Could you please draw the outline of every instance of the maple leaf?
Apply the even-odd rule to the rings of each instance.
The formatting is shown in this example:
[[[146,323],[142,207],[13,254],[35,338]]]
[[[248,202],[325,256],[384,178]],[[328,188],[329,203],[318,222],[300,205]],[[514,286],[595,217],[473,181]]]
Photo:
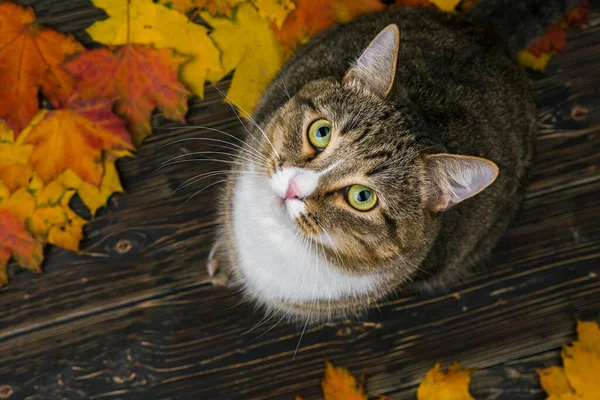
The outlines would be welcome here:
[[[518,59],[520,64],[534,70],[539,71],[543,71],[548,63],[552,57],[552,55],[547,53],[541,54],[540,56],[536,56],[528,51],[523,50],[518,53]]]
[[[462,0],[429,0],[440,9],[444,11],[454,11],[457,6],[461,1]]]
[[[214,15],[221,15],[230,16],[234,7],[238,4],[243,2],[246,0],[163,0],[159,2],[167,7],[180,12],[185,13],[195,9],[200,10],[207,10]]]
[[[171,48],[190,60],[181,66],[180,79],[198,96],[203,97],[205,79],[209,70],[217,71],[221,70],[219,51],[208,36],[208,29],[190,21],[182,14],[149,0],[93,0],[94,5],[105,10],[109,17],[105,20],[96,22],[86,30],[94,40],[107,45],[146,44],[152,44],[156,48]]]
[[[205,12],[200,15],[214,28],[210,36],[222,51],[222,72],[210,72],[208,78],[213,81],[219,81],[232,70],[236,69],[228,93],[228,100],[232,103],[246,115],[250,115],[252,110],[263,90],[275,74],[283,62],[282,54],[267,21],[261,18],[255,8],[250,3],[243,3],[237,10],[234,20],[214,17]]]
[[[33,200],[28,198],[28,193],[23,189],[16,192],[11,196],[8,196],[8,188],[2,188],[3,184],[0,184],[0,193],[5,193],[0,198],[0,287],[8,282],[7,273],[7,263],[11,257],[15,258],[21,267],[37,272],[42,271],[40,267],[43,260],[43,244],[38,240],[26,229],[25,223],[26,217],[33,212],[34,206]]]
[[[57,178],[57,182],[61,184],[64,189],[72,189],[76,190],[83,203],[88,207],[92,216],[94,216],[97,210],[101,207],[105,206],[109,198],[115,193],[124,191],[120,181],[118,172],[115,165],[115,161],[122,157],[131,157],[131,153],[124,151],[117,152],[113,151],[105,151],[103,157],[104,174],[99,188],[84,181],[78,176],[72,170],[68,169]]]
[[[323,390],[324,400],[367,400],[367,396],[364,392],[363,388],[358,386],[355,378],[350,374],[346,368],[339,367],[335,367],[330,363],[326,361],[325,376],[321,385]]]
[[[112,101],[104,99],[95,100],[77,100],[67,104],[70,108],[45,112],[41,119],[27,134],[20,137],[18,143],[25,145],[30,144],[35,146],[29,158],[29,163],[35,167],[36,174],[46,183],[55,179],[69,167],[86,182],[96,185],[100,185],[103,173],[102,158],[102,150],[121,150],[132,149],[131,139],[123,121],[111,113]]]
[[[13,131],[0,119],[0,180],[7,188],[10,192],[14,192],[19,188],[26,187],[33,173],[31,166],[27,164],[30,155],[34,147],[28,145],[24,146],[15,144]]]
[[[184,123],[187,110],[187,100],[190,94],[187,90],[176,78],[180,64],[186,60],[169,49],[158,50],[138,45],[126,45],[111,51],[105,48],[86,51],[64,66],[77,80],[74,96],[84,99],[102,97],[110,99],[117,98],[114,109],[116,114],[127,120],[127,127],[136,145],[140,144],[151,132],[150,118],[153,111],[157,106],[166,117]]]
[[[0,2],[0,115],[14,131],[18,135],[38,110],[38,93],[40,89],[55,107],[61,107],[65,105],[72,92],[74,82],[72,77],[60,67],[65,58],[83,50],[83,46],[70,35],[65,35],[44,27],[35,22],[35,15],[32,10],[9,2]]]
[[[589,19],[590,5],[589,0],[584,0],[567,12],[564,18],[566,25],[570,27],[578,27],[586,25],[589,25]]]
[[[594,322],[586,322],[578,321],[577,329],[578,335],[578,340],[563,348],[562,355],[564,367],[553,366],[548,368],[537,370],[543,388],[549,395],[548,400],[590,400],[597,399],[598,391],[597,383],[600,378],[600,327]]]
[[[295,9],[290,12],[280,27],[273,26],[277,40],[281,43],[287,55],[300,44],[304,43],[315,34],[327,28],[337,22],[347,22],[356,17],[367,12],[378,11],[384,9],[385,5],[378,0],[297,0]]]
[[[432,6],[432,3],[428,0],[397,0],[394,2],[394,6],[423,6],[427,7]]]
[[[417,395],[417,400],[475,400],[470,394],[469,389],[470,377],[471,371],[462,367],[458,364],[454,364],[448,368],[447,372],[440,371],[440,365],[438,362],[432,369],[428,371],[425,377],[418,388]]]
[[[564,49],[566,45],[566,33],[560,22],[556,22],[548,28],[544,35],[535,41],[534,43],[527,47],[527,51],[538,57],[545,53],[550,53],[560,51]]]
[[[69,204],[72,198],[75,194],[75,190],[67,190],[62,183],[58,181],[54,181],[45,186],[39,178],[34,177],[26,193],[32,199],[27,201],[33,201],[35,205],[33,211],[27,214],[26,225],[30,231],[34,233],[36,237],[44,242],[47,242],[69,250],[75,251],[79,251],[79,243],[83,237],[83,227],[89,222],[79,216],[69,208]]]

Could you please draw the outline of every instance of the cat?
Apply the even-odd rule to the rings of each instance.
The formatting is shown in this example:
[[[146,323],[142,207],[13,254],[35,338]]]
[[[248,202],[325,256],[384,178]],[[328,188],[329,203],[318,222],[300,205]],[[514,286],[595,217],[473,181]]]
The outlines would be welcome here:
[[[436,288],[464,276],[487,257],[516,214],[522,200],[532,159],[532,139],[536,131],[536,110],[526,74],[515,60],[515,55],[576,2],[553,0],[482,0],[464,16],[423,7],[393,8],[361,17],[318,34],[292,56],[261,97],[253,115],[243,149],[238,151],[220,203],[220,230],[208,260],[208,271],[214,282],[239,288],[254,302],[283,317],[319,321],[359,314],[389,295],[409,287]]]

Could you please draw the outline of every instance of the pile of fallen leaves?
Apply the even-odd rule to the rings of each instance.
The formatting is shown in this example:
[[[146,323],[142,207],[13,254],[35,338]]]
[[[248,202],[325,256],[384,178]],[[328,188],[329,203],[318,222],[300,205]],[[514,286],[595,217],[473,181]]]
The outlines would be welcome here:
[[[537,370],[542,387],[549,396],[546,400],[596,400],[600,398],[600,327],[594,322],[583,322],[579,321],[577,326],[578,340],[562,348],[563,367],[553,366],[543,369]],[[460,364],[453,364],[445,372],[440,370],[440,365],[436,364],[432,369],[428,371],[417,390],[417,400],[475,400],[469,392],[469,387],[472,370],[463,368]],[[368,400],[369,396],[365,392],[364,387],[358,384],[354,376],[350,374],[346,368],[340,367],[334,367],[331,363],[326,362],[324,378],[321,384],[324,400]],[[393,398],[379,394],[375,396],[380,400],[391,400]],[[298,395],[295,400],[303,400]]]
[[[167,118],[184,123],[189,96],[196,95],[203,98],[205,82],[217,82],[235,70],[226,98],[246,116],[251,112],[261,92],[293,51],[316,33],[334,24],[347,22],[361,14],[397,6],[436,6],[448,12],[465,9],[471,0],[426,0],[398,0],[394,2],[373,0],[92,0],[93,4],[106,12],[107,18],[92,25],[87,31],[93,40],[106,46],[87,50],[74,38],[39,24],[33,10],[0,0],[0,287],[7,282],[7,263],[12,256],[23,268],[40,272],[44,245],[48,243],[77,252],[87,222],[70,209],[70,200],[77,194],[93,216],[112,194],[123,190],[115,164],[117,159],[129,156],[152,131],[150,116],[157,107]],[[541,70],[553,53],[565,47],[565,26],[580,25],[587,21],[587,0],[550,29],[548,33],[521,55],[521,62]]]

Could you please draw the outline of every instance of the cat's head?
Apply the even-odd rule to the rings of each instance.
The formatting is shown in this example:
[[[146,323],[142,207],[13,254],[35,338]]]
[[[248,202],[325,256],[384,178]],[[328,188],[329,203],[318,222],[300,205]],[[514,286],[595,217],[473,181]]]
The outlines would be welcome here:
[[[426,122],[412,103],[398,101],[402,88],[394,86],[399,44],[399,31],[395,25],[390,25],[379,34],[350,68],[342,80],[328,79],[309,82],[288,101],[279,108],[262,128],[265,135],[260,137],[260,143],[247,142],[268,159],[265,175],[274,196],[297,236],[311,241],[311,250],[322,254],[331,267],[344,274],[356,276],[379,276],[377,287],[365,293],[316,295],[310,304],[321,301],[321,309],[352,307],[362,297],[372,300],[392,290],[398,284],[411,280],[430,247],[439,227],[439,214],[481,191],[493,182],[497,174],[495,163],[479,158],[445,153],[443,146],[431,139]],[[308,309],[307,302],[297,301],[282,308]],[[394,105],[389,100],[391,91],[395,97]]]

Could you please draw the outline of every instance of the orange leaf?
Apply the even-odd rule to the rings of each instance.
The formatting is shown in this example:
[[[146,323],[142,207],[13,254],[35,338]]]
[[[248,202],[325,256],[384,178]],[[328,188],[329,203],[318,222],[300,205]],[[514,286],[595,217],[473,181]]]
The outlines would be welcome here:
[[[72,77],[60,67],[65,57],[83,50],[83,46],[70,35],[64,35],[35,23],[35,15],[31,9],[21,7],[9,2],[1,2],[0,7],[0,115],[15,132],[17,136],[28,123],[38,110],[38,100],[37,95],[40,88],[55,107],[63,107],[72,93],[74,81]]]
[[[560,51],[564,49],[566,45],[566,33],[560,22],[555,22],[545,33],[545,34],[527,48],[528,51],[539,58],[542,54]]]
[[[78,80],[74,96],[86,99],[101,97],[108,98],[117,98],[115,105],[115,113],[127,120],[127,127],[131,133],[135,144],[139,145],[145,137],[152,133],[150,120],[153,109],[158,107],[167,118],[185,122],[185,115],[187,111],[187,99],[190,94],[177,79],[179,67],[186,59],[169,49],[158,50],[138,45],[125,45],[113,51],[104,48],[87,51],[65,65],[66,69]]]
[[[354,377],[350,374],[346,368],[339,367],[335,367],[330,363],[326,361],[325,377],[321,384],[324,396],[324,400],[367,400],[367,395],[364,393],[363,388],[359,387]]]
[[[577,27],[589,24],[589,17],[590,5],[588,0],[584,0],[569,11],[565,16],[565,20],[568,25],[572,27]]]
[[[31,144],[35,146],[28,161],[35,167],[36,173],[43,181],[47,183],[55,179],[68,168],[72,170],[85,181],[99,187],[103,175],[102,156],[102,151],[107,149],[116,150],[132,149],[131,139],[122,120],[110,112],[112,101],[100,99],[86,101],[80,100],[70,102],[67,109],[57,110],[48,112],[29,132],[20,139],[21,144]]]
[[[25,224],[26,214],[30,214],[33,210],[33,203],[29,207],[20,200],[11,198],[4,201],[0,206],[0,287],[7,282],[6,267],[9,259],[13,256],[22,267],[38,273],[42,270],[40,268],[43,258],[43,244],[31,235],[26,229]],[[24,190],[20,194],[27,194]]]
[[[449,367],[447,372],[440,371],[440,364],[436,364],[426,375],[419,387],[417,393],[417,400],[475,400],[470,394],[469,389],[470,377],[471,371],[462,367],[458,363]]]
[[[272,27],[276,35],[277,39],[288,54],[292,50],[300,44],[305,42],[313,35],[327,28],[337,22],[346,22],[364,13],[369,12],[382,10],[386,6],[378,0],[298,0],[296,3],[296,8],[289,13],[280,28]]]
[[[397,6],[424,6],[429,7],[427,6],[432,6],[432,3],[428,0],[395,0],[394,5]]]

